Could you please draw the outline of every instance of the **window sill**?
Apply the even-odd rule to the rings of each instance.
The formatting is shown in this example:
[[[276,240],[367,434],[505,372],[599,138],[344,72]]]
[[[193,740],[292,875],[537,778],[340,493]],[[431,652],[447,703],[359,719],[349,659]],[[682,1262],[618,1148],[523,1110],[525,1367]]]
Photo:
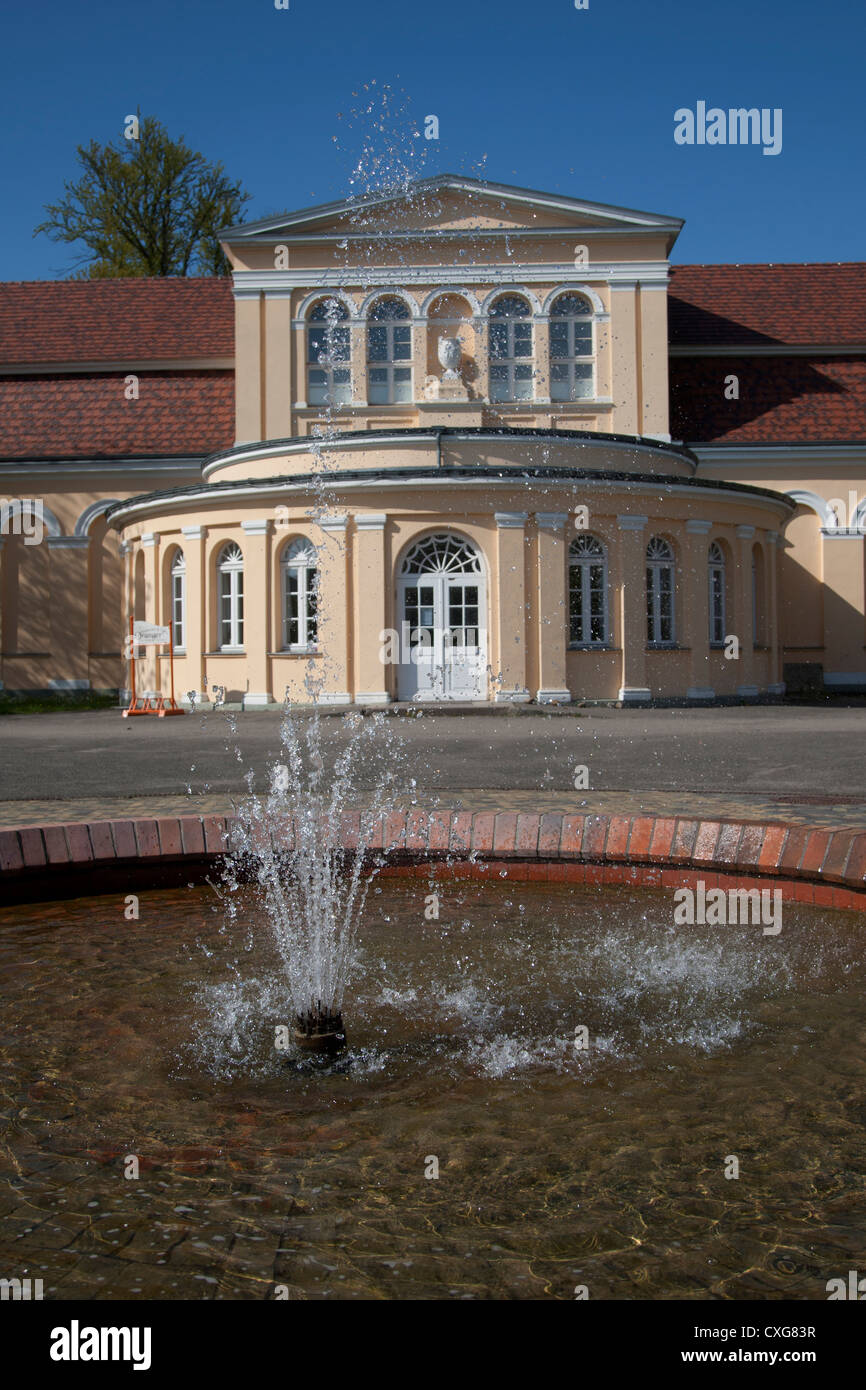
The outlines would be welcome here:
[[[674,641],[667,643],[648,643],[646,646],[646,652],[675,651],[685,651],[689,649],[680,645]]]
[[[246,652],[245,648],[233,647],[231,648],[224,648],[206,652],[202,655],[206,657],[238,657],[245,656]]]
[[[615,646],[609,643],[567,643],[567,651],[586,651],[609,652],[621,651],[621,648]]]
[[[268,657],[281,658],[303,658],[322,657],[323,653],[319,648],[298,648],[288,648],[275,651],[270,651],[267,653]]]

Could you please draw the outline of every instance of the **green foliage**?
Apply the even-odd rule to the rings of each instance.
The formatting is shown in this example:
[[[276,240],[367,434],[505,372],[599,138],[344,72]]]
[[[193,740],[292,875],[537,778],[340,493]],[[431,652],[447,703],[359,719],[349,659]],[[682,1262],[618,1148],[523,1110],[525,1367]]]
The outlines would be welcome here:
[[[251,196],[228,178],[221,163],[213,164],[187,146],[182,137],[174,142],[156,117],[140,118],[138,140],[129,140],[122,133],[114,143],[102,146],[96,139],[78,147],[77,158],[83,174],[76,182],[66,182],[62,201],[46,206],[47,218],[35,231],[67,243],[83,243],[87,250],[72,278],[152,277],[229,274],[230,267],[217,239],[219,230],[239,220],[241,209]]]
[[[35,692],[31,694],[8,692],[0,693],[0,716],[22,714],[70,712],[119,708],[119,696],[115,693],[88,691],[86,692]]]

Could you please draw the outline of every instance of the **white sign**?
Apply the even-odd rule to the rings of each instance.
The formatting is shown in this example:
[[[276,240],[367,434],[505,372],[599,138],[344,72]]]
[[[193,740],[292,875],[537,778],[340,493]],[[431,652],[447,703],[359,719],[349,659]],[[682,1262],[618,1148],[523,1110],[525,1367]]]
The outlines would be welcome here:
[[[135,620],[133,626],[133,645],[138,646],[166,644],[170,642],[170,630],[168,626],[159,626],[142,621]]]

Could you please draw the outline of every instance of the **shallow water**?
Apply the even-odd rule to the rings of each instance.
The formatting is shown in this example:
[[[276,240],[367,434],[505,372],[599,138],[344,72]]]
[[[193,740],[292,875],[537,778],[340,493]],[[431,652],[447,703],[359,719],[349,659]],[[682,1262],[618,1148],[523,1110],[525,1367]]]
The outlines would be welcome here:
[[[826,1281],[862,1266],[866,1241],[866,1156],[862,1003],[862,918],[786,904],[782,934],[764,937],[759,927],[674,927],[670,893],[518,884],[433,883],[382,879],[371,891],[361,932],[362,957],[344,1009],[350,1051],[331,1068],[276,1047],[277,1029],[290,1020],[266,920],[250,892],[230,930],[220,898],[210,887],[142,894],[139,921],[124,921],[122,898],[0,910],[0,1077],[3,1131],[0,1152],[0,1276],[43,1278],[46,1298],[270,1298],[493,1298],[571,1298],[582,1284],[593,1298],[826,1298]],[[439,921],[424,917],[433,890],[440,894]],[[724,1177],[729,1155],[739,1158],[739,1179]]]

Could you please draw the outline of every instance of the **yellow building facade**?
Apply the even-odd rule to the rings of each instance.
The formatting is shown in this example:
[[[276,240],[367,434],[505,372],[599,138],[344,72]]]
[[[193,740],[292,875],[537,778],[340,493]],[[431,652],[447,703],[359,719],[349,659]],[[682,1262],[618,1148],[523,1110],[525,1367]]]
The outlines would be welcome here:
[[[863,466],[855,444],[843,444],[829,472],[815,447],[816,467],[795,448],[703,447],[671,439],[670,255],[682,222],[675,219],[441,175],[398,195],[320,207],[227,231],[224,244],[232,264],[234,439],[200,463],[139,457],[134,487],[119,466],[49,494],[48,582],[79,598],[76,614],[61,606],[54,622],[76,633],[73,653],[53,629],[41,638],[67,683],[129,687],[116,653],[129,620],[173,625],[175,683],[179,697],[209,702],[216,686],[228,701],[257,709],[290,699],[339,705],[455,701],[532,702],[752,699],[784,692],[786,668],[818,666],[841,687],[859,688],[864,678]],[[21,629],[21,606],[44,606],[28,587],[24,536],[4,542],[3,628]],[[167,690],[168,651],[139,649],[138,689]],[[8,689],[46,684],[4,643],[3,681]],[[186,374],[226,369],[218,354],[200,360]],[[855,511],[842,517],[832,499],[851,495]]]

